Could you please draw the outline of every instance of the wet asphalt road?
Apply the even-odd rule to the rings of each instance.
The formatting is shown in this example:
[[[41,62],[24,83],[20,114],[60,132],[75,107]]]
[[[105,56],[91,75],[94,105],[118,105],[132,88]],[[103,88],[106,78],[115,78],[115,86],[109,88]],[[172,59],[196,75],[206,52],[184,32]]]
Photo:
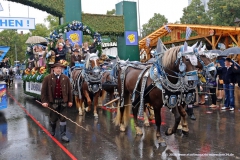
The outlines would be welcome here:
[[[163,126],[161,130],[168,147],[163,147],[159,146],[155,137],[155,125],[151,123],[151,127],[143,127],[144,136],[136,136],[132,119],[130,125],[125,133],[120,133],[118,128],[113,125],[112,120],[116,113],[103,109],[98,109],[99,119],[95,120],[92,113],[86,113],[85,116],[79,116],[74,108],[68,109],[68,117],[85,127],[88,131],[83,130],[70,122],[67,122],[67,134],[70,139],[70,143],[61,143],[58,127],[57,130],[56,139],[73,155],[78,159],[95,160],[95,159],[110,160],[120,159],[124,160],[147,159],[185,159],[189,160],[196,159],[240,159],[240,113],[238,110],[240,107],[239,101],[236,100],[236,111],[234,112],[227,111],[223,112],[218,109],[209,109],[206,105],[193,109],[198,120],[194,121],[188,120],[189,124],[190,133],[188,137],[176,135],[172,135],[167,138],[164,134],[165,130],[174,123],[174,118],[167,108],[163,108],[162,116]],[[8,96],[8,108],[0,111],[0,160],[31,160],[35,159],[44,160],[66,160],[71,159],[51,138],[25,113],[13,99]],[[40,106],[32,97],[24,95],[21,82],[19,79],[8,91],[42,126],[49,130],[49,116],[48,118],[49,110]],[[240,94],[236,94],[237,99],[240,99]],[[207,111],[213,111],[209,114]]]

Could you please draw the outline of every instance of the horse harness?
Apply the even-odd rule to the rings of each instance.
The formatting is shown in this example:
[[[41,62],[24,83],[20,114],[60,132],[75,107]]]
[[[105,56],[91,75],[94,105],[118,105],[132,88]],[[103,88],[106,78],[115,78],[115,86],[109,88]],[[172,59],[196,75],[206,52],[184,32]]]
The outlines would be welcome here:
[[[135,69],[140,69],[142,70],[138,77],[131,99],[133,107],[140,105],[138,112],[138,117],[143,117],[144,109],[144,98],[156,87],[162,91],[162,98],[164,105],[171,109],[182,103],[188,104],[194,99],[195,95],[193,92],[188,92],[196,88],[198,78],[197,75],[197,71],[186,72],[186,65],[182,61],[182,57],[187,55],[185,52],[185,55],[181,52],[181,50],[176,61],[180,61],[179,66],[180,73],[175,73],[173,70],[176,76],[172,76],[173,77],[178,79],[178,83],[174,84],[169,81],[168,76],[171,76],[165,72],[166,68],[163,67],[162,62],[162,58],[163,54],[156,55],[157,60],[151,65],[147,65],[145,66],[132,63],[120,63],[121,73],[120,77],[121,83],[121,93],[120,97],[121,103],[121,107],[125,106],[124,105],[124,84],[127,67],[131,67]],[[147,80],[150,77],[153,82],[148,86],[146,88]],[[142,80],[141,88],[140,92],[136,90],[141,80]],[[192,85],[188,85],[189,80],[195,83]],[[136,92],[141,93],[136,99]],[[187,54],[192,54],[191,52]]]
[[[82,98],[81,91],[82,86],[84,82],[86,82],[88,87],[88,91],[93,93],[94,94],[98,92],[100,90],[102,90],[102,79],[103,73],[100,68],[101,67],[96,66],[92,68],[93,67],[86,66],[86,62],[85,64],[85,68],[81,69],[79,70],[81,70],[76,79],[75,83],[73,83],[74,93],[74,95],[78,95],[80,99]],[[88,56],[88,61],[92,59],[95,59],[99,57],[97,55],[93,55],[89,57]]]

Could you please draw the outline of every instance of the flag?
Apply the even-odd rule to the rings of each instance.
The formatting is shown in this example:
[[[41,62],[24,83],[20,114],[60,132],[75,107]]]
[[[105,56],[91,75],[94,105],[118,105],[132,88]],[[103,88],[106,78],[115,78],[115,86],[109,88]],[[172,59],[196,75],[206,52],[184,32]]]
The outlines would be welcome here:
[[[11,48],[7,46],[0,46],[0,60],[1,62],[9,50]]]
[[[146,41],[146,46],[149,47],[150,46],[150,42],[151,42],[150,38],[147,38]]]
[[[190,27],[187,27],[186,30],[186,40],[188,40],[190,38],[192,31]]]
[[[168,32],[169,34],[171,31],[171,29],[166,25],[164,25],[164,27]]]

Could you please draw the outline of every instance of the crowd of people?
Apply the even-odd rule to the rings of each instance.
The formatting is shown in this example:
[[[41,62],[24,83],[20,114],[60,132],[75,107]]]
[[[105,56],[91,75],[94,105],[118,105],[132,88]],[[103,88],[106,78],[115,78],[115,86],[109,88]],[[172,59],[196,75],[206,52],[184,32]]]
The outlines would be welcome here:
[[[207,78],[202,75],[202,71],[200,69],[199,72],[198,76],[199,78],[199,82],[196,91],[196,96],[194,106],[198,106],[205,105],[208,98],[211,98],[211,104],[208,106],[211,108],[221,107],[221,110],[225,110],[234,111],[235,109],[235,98],[234,96],[235,84],[239,84],[237,85],[240,86],[240,66],[236,63],[230,58],[221,58],[217,60],[216,59],[215,65],[217,69],[217,73],[216,76],[211,79]],[[196,120],[196,118],[192,110],[188,108],[187,112],[190,117],[192,120]],[[217,105],[217,102],[223,102],[223,106],[221,106]],[[225,97],[224,102],[223,101],[223,97]]]
[[[95,41],[96,43],[95,39],[94,42],[90,47],[88,43],[89,42],[84,42],[81,47],[78,43],[76,43],[72,45],[69,40],[69,39],[64,40],[62,36],[61,35],[59,39],[56,44],[54,46],[54,42],[50,41],[48,47],[46,47],[42,45],[37,45],[33,46],[32,52],[30,51],[29,50],[30,55],[28,59],[28,68],[33,69],[31,68],[45,66],[47,62],[47,58],[50,58],[50,64],[53,64],[58,62],[61,60],[65,60],[69,62],[70,62],[70,67],[74,66],[75,62],[79,62],[84,59],[85,59],[87,53],[96,53],[96,48]]]

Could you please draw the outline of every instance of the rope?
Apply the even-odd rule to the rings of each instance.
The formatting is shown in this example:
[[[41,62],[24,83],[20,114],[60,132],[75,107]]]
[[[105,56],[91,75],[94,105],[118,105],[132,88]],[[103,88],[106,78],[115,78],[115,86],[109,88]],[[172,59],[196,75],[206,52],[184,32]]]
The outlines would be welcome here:
[[[75,124],[79,127],[85,130],[85,131],[89,131],[87,129],[75,122],[69,118],[65,116],[53,109],[49,107],[45,107],[56,113],[63,117],[71,122]],[[40,101],[36,100],[36,102],[42,105],[42,103]]]

